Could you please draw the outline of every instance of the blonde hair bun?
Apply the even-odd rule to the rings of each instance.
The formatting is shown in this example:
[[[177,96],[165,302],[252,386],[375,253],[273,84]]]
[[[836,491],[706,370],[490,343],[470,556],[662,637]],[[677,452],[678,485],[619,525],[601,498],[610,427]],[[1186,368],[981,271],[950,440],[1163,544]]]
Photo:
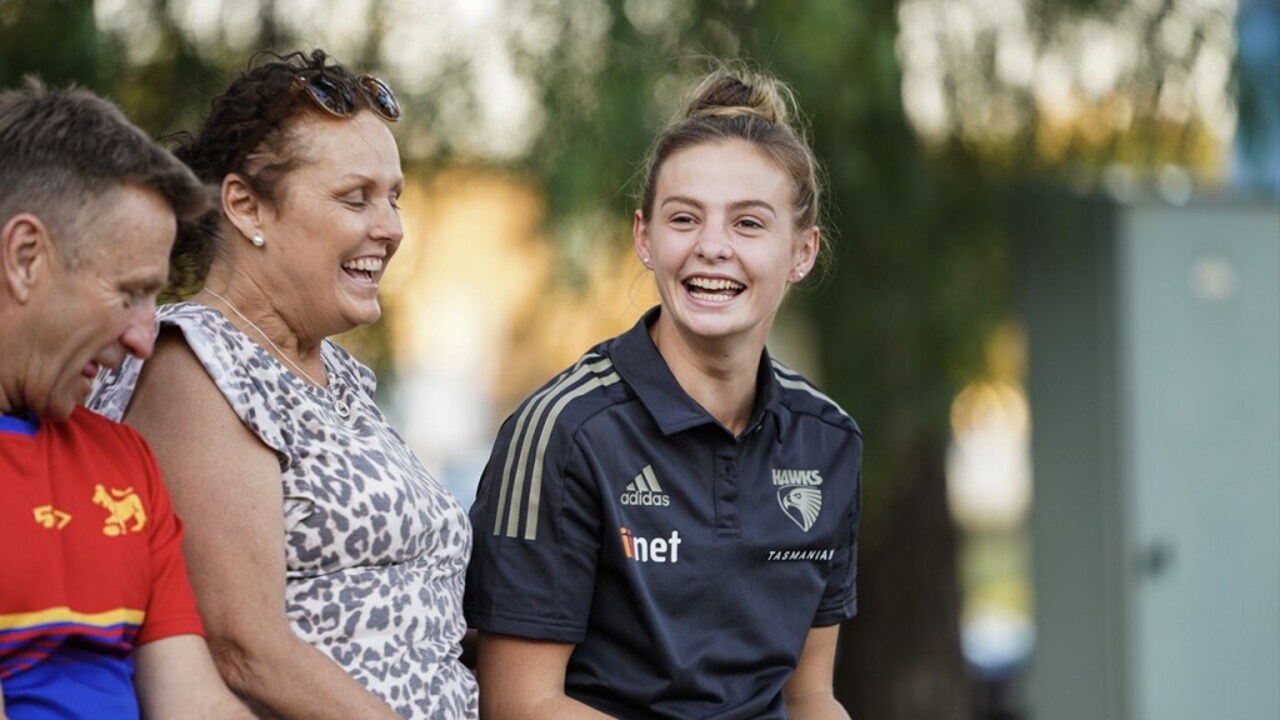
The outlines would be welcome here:
[[[722,68],[709,75],[693,89],[681,118],[753,116],[771,123],[788,126],[794,99],[787,87],[774,78],[757,73],[729,68]]]

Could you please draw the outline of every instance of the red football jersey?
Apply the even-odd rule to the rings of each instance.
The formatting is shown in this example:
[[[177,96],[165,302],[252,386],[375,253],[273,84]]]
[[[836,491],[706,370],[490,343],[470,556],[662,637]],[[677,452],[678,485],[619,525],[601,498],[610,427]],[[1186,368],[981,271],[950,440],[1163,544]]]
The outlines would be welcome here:
[[[78,407],[66,422],[33,422],[6,416],[0,420],[0,676],[10,717],[20,717],[24,701],[58,705],[70,716],[130,717],[138,715],[132,682],[134,646],[177,634],[204,634],[182,556],[182,530],[150,450],[137,432]]]

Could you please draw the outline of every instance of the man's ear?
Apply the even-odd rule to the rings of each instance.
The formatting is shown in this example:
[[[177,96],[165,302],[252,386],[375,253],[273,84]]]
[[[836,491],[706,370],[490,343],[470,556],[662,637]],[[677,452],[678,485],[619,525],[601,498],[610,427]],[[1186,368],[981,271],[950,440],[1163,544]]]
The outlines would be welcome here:
[[[49,229],[40,218],[30,213],[21,213],[9,219],[0,230],[0,262],[3,266],[3,278],[11,296],[20,304],[28,302],[35,288],[49,273],[51,263],[60,261]]]

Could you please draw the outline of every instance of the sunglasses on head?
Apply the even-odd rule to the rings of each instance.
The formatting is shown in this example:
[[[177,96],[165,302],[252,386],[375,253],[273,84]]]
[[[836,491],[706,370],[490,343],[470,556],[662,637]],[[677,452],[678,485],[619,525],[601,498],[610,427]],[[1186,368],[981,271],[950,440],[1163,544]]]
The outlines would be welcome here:
[[[256,130],[243,145],[228,167],[228,171],[235,171],[263,139],[268,132],[280,122],[282,115],[298,91],[304,91],[316,106],[337,117],[352,117],[359,108],[354,92],[362,92],[375,113],[387,121],[396,122],[401,114],[400,106],[389,86],[382,80],[369,75],[355,77],[354,82],[336,79],[327,75],[323,69],[314,69],[295,76],[292,83],[293,92],[283,95],[266,114]]]
[[[389,86],[381,79],[368,75],[361,75],[354,80],[355,89],[351,87],[351,83],[340,81],[330,77],[321,70],[307,75],[299,75],[294,79],[295,86],[306,91],[316,105],[334,115],[341,117],[348,117],[354,114],[358,107],[354,94],[357,90],[364,93],[375,113],[389,122],[395,122],[399,119],[401,112],[399,104]]]

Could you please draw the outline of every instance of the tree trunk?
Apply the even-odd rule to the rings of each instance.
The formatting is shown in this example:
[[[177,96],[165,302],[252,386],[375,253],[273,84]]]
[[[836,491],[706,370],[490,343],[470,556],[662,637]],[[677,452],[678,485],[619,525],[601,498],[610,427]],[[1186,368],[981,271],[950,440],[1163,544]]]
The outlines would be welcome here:
[[[873,508],[862,517],[862,534],[877,539],[859,549],[858,615],[842,629],[840,656],[836,672],[836,693],[855,720],[969,720],[970,695],[958,639],[960,597],[957,582],[957,533],[946,504],[942,447],[919,448],[912,477],[897,479],[906,486],[881,507]]]

